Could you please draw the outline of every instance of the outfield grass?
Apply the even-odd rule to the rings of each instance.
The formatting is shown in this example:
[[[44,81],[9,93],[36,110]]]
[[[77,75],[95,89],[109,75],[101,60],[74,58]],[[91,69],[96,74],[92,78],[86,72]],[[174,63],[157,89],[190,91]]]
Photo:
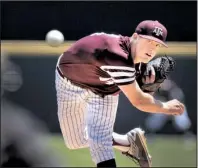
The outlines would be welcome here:
[[[150,153],[153,159],[153,167],[196,167],[196,141],[197,140],[193,139],[186,141],[180,136],[168,136],[161,137],[163,136],[159,136],[154,138],[153,137],[148,138],[148,147],[150,151]],[[92,161],[91,160],[90,154],[88,149],[87,149],[70,150],[65,147],[62,137],[59,135],[54,135],[50,140],[50,144],[62,154],[60,155],[64,157],[65,165],[69,167],[94,167],[94,165]],[[131,160],[123,156],[119,151],[115,150],[117,165],[120,167],[137,167]]]

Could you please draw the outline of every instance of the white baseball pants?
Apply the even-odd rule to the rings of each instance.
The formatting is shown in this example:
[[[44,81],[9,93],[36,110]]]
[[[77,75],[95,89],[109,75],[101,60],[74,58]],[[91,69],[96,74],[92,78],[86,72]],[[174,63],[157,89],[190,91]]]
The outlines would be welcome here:
[[[113,159],[114,155],[112,144],[112,136],[115,119],[117,110],[118,102],[118,95],[112,96],[113,95],[106,96],[103,98],[86,89],[83,89],[74,85],[68,80],[66,78],[62,78],[56,70],[56,79],[55,79],[57,99],[58,111],[58,117],[60,125],[61,131],[63,135],[66,146],[70,149],[77,149],[87,147],[89,147],[92,158],[95,164],[99,163],[106,160]]]

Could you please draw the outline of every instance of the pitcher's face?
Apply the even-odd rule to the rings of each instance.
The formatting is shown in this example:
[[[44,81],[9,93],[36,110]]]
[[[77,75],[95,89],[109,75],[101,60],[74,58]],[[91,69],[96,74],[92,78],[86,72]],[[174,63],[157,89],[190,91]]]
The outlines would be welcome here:
[[[155,41],[149,39],[143,38],[139,36],[138,39],[136,46],[136,55],[137,59],[141,62],[148,63],[156,54],[161,46],[161,44]]]

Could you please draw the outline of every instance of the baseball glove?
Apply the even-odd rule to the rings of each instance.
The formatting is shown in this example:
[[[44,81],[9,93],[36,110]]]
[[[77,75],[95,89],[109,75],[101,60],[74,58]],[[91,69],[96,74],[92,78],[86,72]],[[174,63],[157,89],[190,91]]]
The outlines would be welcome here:
[[[172,57],[169,57],[165,55],[166,56],[159,57],[152,60],[149,63],[145,64],[141,64],[141,66],[137,65],[136,66],[137,75],[136,81],[137,81],[139,85],[142,90],[143,91],[149,93],[157,91],[160,87],[160,86],[170,73],[170,72],[174,70],[175,64],[175,62]],[[146,76],[150,76],[151,74],[151,67],[152,65],[155,71],[155,80],[153,83],[147,84],[144,83],[143,80]]]

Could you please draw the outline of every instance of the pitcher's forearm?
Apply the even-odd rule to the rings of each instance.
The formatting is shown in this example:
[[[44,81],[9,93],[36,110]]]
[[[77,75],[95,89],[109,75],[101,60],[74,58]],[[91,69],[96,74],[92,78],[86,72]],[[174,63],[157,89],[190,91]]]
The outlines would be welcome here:
[[[166,108],[164,103],[160,101],[153,98],[153,96],[152,96],[148,94],[147,94],[146,98],[143,99],[145,100],[138,99],[140,100],[135,101],[137,102],[132,104],[138,109],[145,112],[158,113],[167,113],[167,108]]]
[[[162,103],[161,101],[154,99],[154,98],[151,94],[143,92],[139,87],[139,86],[135,80],[132,84],[127,85],[119,86],[120,88],[131,103],[131,104],[137,108],[142,111],[154,113],[166,113],[165,103]]]

